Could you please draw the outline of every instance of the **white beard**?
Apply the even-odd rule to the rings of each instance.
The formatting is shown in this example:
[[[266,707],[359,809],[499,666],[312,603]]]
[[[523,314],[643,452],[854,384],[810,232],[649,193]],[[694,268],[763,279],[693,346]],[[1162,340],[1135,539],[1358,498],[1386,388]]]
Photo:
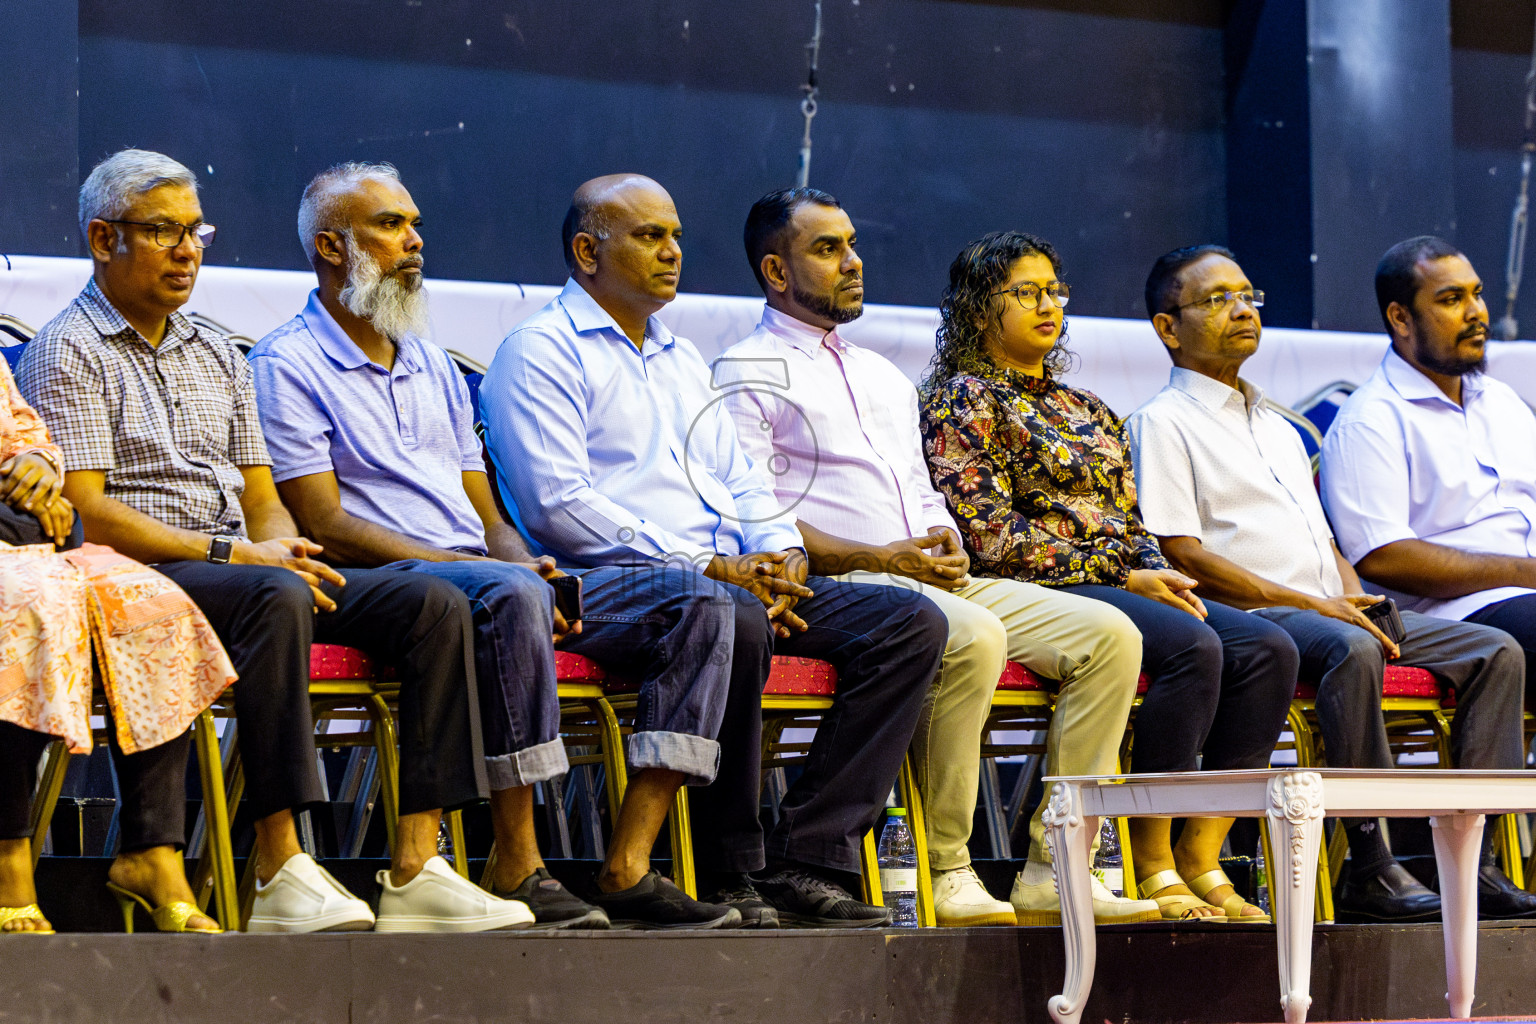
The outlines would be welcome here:
[[[337,296],[342,305],[355,315],[371,323],[374,329],[396,342],[408,334],[425,337],[429,320],[428,297],[419,275],[405,276],[394,273],[386,275],[372,257],[361,251],[348,236],[345,241],[349,265],[347,283]]]

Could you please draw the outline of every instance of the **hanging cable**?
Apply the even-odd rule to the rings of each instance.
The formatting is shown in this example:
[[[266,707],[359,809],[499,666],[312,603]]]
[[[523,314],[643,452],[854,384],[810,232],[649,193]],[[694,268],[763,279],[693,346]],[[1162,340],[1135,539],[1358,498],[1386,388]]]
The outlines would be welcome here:
[[[805,121],[799,154],[797,185],[804,188],[808,184],[812,145],[811,129],[813,119],[817,112],[819,50],[821,42],[822,24],[822,0],[814,0],[815,16],[812,37],[806,48],[808,55],[808,70],[807,81],[801,88],[804,93],[800,106]]]
[[[1536,122],[1536,34],[1533,34],[1533,47],[1531,67],[1526,77],[1524,139],[1521,149],[1521,175],[1520,186],[1511,220],[1509,248],[1506,265],[1506,311],[1499,324],[1499,336],[1506,341],[1516,340],[1518,332],[1515,309],[1521,283],[1527,238],[1529,207],[1529,189],[1533,158],[1536,153],[1536,138],[1533,134],[1533,126]]]

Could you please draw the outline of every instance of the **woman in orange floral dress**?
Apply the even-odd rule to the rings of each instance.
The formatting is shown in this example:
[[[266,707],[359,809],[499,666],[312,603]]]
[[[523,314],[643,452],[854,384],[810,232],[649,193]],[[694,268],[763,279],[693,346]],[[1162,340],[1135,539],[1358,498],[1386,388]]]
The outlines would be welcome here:
[[[200,611],[169,579],[106,548],[81,542],[81,529],[70,503],[62,497],[63,464],[41,421],[19,395],[7,366],[0,360],[0,934],[49,933],[53,929],[38,906],[32,871],[30,805],[40,756],[51,741],[62,740],[72,754],[90,752],[93,680],[99,675],[105,695],[111,747],[119,779],[121,851],[108,872],[112,888],[125,906],[143,902],[160,930],[214,932],[219,926],[197,911],[181,857],[190,724],[235,677],[232,665]]]

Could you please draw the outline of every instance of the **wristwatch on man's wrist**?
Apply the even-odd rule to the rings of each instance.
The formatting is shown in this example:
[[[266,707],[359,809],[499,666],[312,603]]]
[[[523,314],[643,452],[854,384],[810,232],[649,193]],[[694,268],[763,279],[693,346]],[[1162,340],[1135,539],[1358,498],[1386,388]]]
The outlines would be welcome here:
[[[230,562],[233,548],[236,538],[228,535],[216,535],[211,538],[205,561],[216,564],[226,564]]]

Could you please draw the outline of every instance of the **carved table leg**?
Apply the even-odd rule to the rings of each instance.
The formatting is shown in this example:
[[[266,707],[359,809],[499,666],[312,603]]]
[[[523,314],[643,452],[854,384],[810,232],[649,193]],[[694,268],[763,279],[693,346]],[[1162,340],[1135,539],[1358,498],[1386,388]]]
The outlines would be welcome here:
[[[1478,814],[1435,817],[1430,819],[1439,875],[1442,904],[1442,924],[1448,990],[1447,997],[1452,1017],[1469,1018],[1473,1001],[1476,975],[1477,911],[1477,877],[1485,816]]]
[[[1088,849],[1092,836],[1085,827],[1078,787],[1059,782],[1054,784],[1043,817],[1060,902],[1066,966],[1063,992],[1049,999],[1048,1010],[1057,1024],[1078,1024],[1093,978],[1096,956],[1096,939],[1089,881]]]
[[[1317,863],[1324,811],[1322,778],[1314,772],[1300,771],[1274,777],[1269,786],[1267,811],[1273,848],[1269,856],[1270,893],[1276,922],[1282,1011],[1288,1024],[1302,1024],[1310,1006],[1310,963]]]

